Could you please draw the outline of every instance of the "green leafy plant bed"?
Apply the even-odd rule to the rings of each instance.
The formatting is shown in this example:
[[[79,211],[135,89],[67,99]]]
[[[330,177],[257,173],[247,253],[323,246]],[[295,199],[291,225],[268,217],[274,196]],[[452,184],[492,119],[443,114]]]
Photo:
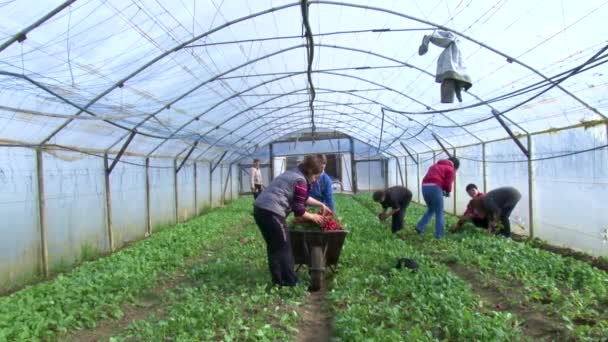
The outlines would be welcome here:
[[[608,274],[583,262],[536,248],[526,243],[519,243],[512,240],[489,235],[482,230],[469,226],[463,233],[447,235],[445,239],[437,241],[428,234],[416,235],[413,228],[426,208],[413,203],[408,210],[406,220],[406,229],[399,233],[399,237],[419,251],[446,265],[460,264],[481,275],[482,280],[502,280],[502,287],[511,287],[514,301],[536,310],[559,324],[559,328],[564,328],[568,330],[572,338],[582,340],[597,340],[608,335]],[[358,202],[373,210],[370,194],[361,194],[356,196]],[[446,221],[448,226],[454,222],[454,217],[448,217]],[[433,223],[427,229],[433,231]]]
[[[153,286],[160,276],[174,270],[183,265],[186,258],[195,255],[224,238],[227,230],[234,229],[242,222],[251,222],[251,201],[237,201],[229,207],[221,210],[214,210],[208,214],[154,234],[149,238],[102,259],[85,263],[71,272],[59,276],[52,280],[26,288],[9,296],[0,298],[0,341],[34,340],[45,339],[52,340],[72,329],[95,326],[98,320],[122,316],[121,304],[130,301],[139,293]]]
[[[212,260],[208,263],[196,266],[188,271],[188,281],[170,293],[165,317],[153,317],[135,322],[123,333],[116,336],[113,340],[159,341],[166,340],[203,341],[221,340],[226,341],[284,341],[293,340],[298,331],[297,327],[300,319],[299,308],[308,294],[305,284],[308,280],[306,273],[300,271],[301,283],[293,288],[282,288],[271,286],[266,257],[265,245],[258,229],[255,225],[249,225],[243,232],[240,241],[233,241],[215,252]]]
[[[507,341],[524,339],[517,318],[509,313],[495,311],[485,306],[479,297],[474,294],[466,282],[451,274],[447,267],[420,251],[414,246],[391,235],[390,230],[380,223],[374,215],[347,197],[337,197],[338,207],[351,231],[349,242],[344,248],[340,271],[334,279],[328,297],[335,314],[334,323],[334,335],[337,340],[349,341],[358,340],[409,340],[413,341],[440,340],[478,340]],[[413,259],[420,265],[417,272],[395,269],[395,261],[402,256]]]

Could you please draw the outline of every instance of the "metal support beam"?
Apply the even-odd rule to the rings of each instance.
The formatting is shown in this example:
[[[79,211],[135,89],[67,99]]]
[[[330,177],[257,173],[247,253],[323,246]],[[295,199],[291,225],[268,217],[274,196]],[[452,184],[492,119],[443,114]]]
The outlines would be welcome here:
[[[119,152],[109,167],[110,168],[106,168],[106,173],[111,174],[112,171],[126,150],[126,149],[133,139],[136,134],[136,131],[132,131],[128,137],[126,141],[121,148]]]
[[[109,162],[107,152],[104,156],[104,168],[106,171],[104,173],[104,189],[105,193],[106,215],[106,224],[107,234],[110,252],[114,252],[113,228],[112,225],[112,210],[110,182],[110,174],[107,170],[109,170]]]
[[[177,163],[177,159],[173,160],[174,171],[173,175],[174,183],[174,196],[175,216],[175,222],[179,224],[179,212],[178,187],[178,182]]]
[[[488,192],[487,177],[487,171],[486,152],[486,143],[481,143],[482,149],[482,165],[483,191],[484,193]]]
[[[379,153],[381,148],[382,142],[383,130],[385,118],[385,112],[383,107],[381,110],[382,115],[381,122],[380,135],[377,149],[377,153]]]
[[[0,52],[7,48],[15,42],[22,42],[27,39],[27,34],[31,31],[39,26],[69,6],[77,0],[68,0],[61,4],[26,28],[22,30],[6,41],[0,45]]]
[[[420,158],[418,152],[416,155],[416,164],[417,178],[417,182],[418,192],[417,190],[418,196],[418,202],[421,203],[421,187],[420,168]]]
[[[452,194],[453,192],[453,214],[456,215],[457,215],[457,186],[458,174],[456,171],[455,174],[453,189]],[[454,147],[453,151],[452,156],[456,157],[456,150]]]
[[[212,190],[213,192],[212,183],[212,175],[213,177],[212,164],[210,160],[209,165],[209,185],[208,183],[209,189],[209,207],[213,207],[213,201]]]
[[[418,165],[418,161],[407,148],[403,142],[400,142],[401,146],[403,147],[406,152],[414,162],[417,166]]]
[[[532,154],[533,147],[532,143],[532,137],[528,133],[527,138],[528,152],[527,158],[528,157],[527,167],[528,165],[528,198],[529,220],[529,227],[530,237],[535,237],[534,224],[534,172]]]
[[[145,158],[145,198],[146,204],[145,202],[146,218],[146,236],[150,236],[152,233],[151,212],[150,207],[150,193],[149,170],[149,158]]]
[[[229,181],[231,177],[232,172],[232,168],[230,166],[229,170],[228,174],[227,174],[224,186],[222,197],[222,203],[224,203],[225,202],[226,194],[228,187]]]
[[[45,278],[49,276],[48,247],[47,232],[46,204],[45,199],[44,174],[43,157],[41,148],[36,149],[36,150],[36,169],[38,193],[38,212],[39,218],[41,257],[42,265],[41,263],[42,274]]]
[[[452,157],[452,156],[448,150],[443,144],[435,133],[432,133],[433,138],[434,138],[444,152],[448,157]]]
[[[409,182],[408,178],[409,178],[407,166],[406,157],[404,157],[404,164],[405,180],[405,184],[404,186],[409,189]]]
[[[187,154],[178,167],[177,166],[176,172],[179,172],[180,170],[186,162],[193,152],[194,150],[197,146],[199,142],[198,140],[197,140],[190,149]]]
[[[432,161],[433,159],[433,164],[436,163],[436,151],[432,151],[433,155]]]
[[[274,178],[274,152],[273,143],[270,143],[269,146],[269,154],[270,158],[269,169],[270,174],[269,178],[271,182]]]
[[[356,171],[355,150],[354,140],[351,136],[349,139],[350,145],[351,166],[352,191],[356,194],[358,192],[357,175]]]
[[[385,189],[389,187],[389,178],[388,163],[389,165],[388,159],[386,159],[381,162],[384,168],[384,177]],[[371,184],[371,181],[370,182]]]
[[[501,113],[496,110],[492,110],[491,112],[497,120],[509,135],[519,148],[524,154],[528,159],[530,154],[529,151],[521,142],[511,130],[505,123],[501,117],[500,115]]]
[[[405,186],[405,183],[403,174],[402,169],[400,163],[399,157],[395,157],[396,162],[397,164],[397,168],[401,181],[401,186]]]
[[[198,162],[196,161],[195,161],[193,166],[193,170],[194,176],[193,175],[194,180],[193,193],[194,191],[193,197],[194,195],[194,215],[195,217],[199,215],[198,196],[198,191],[197,187],[198,183],[198,175],[197,166]]]
[[[215,164],[216,165],[213,165],[211,169],[211,173],[213,173],[218,166],[226,155],[228,151],[224,151]]]

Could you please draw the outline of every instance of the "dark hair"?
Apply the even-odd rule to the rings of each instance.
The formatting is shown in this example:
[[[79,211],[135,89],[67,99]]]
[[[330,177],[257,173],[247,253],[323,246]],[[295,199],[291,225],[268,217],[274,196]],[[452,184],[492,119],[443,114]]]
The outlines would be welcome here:
[[[455,169],[457,170],[459,167],[460,163],[459,158],[451,156],[453,157],[450,157],[447,159],[453,163]]]
[[[383,200],[384,195],[384,191],[375,191],[372,196],[374,201],[377,202],[381,202],[379,201]]]
[[[301,171],[307,176],[318,175],[322,173],[322,166],[321,161],[317,155],[306,155],[303,161],[300,165]]]
[[[253,160],[253,163],[260,162],[260,160],[256,158],[256,159]]]
[[[472,183],[471,183],[466,186],[466,190],[467,192],[473,189],[478,189],[477,185]]]
[[[320,161],[321,164],[326,165],[327,163],[327,159],[325,155],[323,154],[317,154],[316,156]]]

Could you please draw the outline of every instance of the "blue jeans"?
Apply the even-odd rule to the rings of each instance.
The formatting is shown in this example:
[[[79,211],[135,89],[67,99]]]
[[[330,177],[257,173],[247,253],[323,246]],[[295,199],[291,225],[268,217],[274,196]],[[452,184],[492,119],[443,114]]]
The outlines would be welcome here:
[[[437,185],[422,185],[422,192],[424,200],[427,205],[427,211],[417,224],[416,229],[417,232],[422,233],[431,219],[434,214],[435,216],[435,237],[439,239],[444,236],[444,215],[443,210],[444,206],[443,193],[442,189]]]

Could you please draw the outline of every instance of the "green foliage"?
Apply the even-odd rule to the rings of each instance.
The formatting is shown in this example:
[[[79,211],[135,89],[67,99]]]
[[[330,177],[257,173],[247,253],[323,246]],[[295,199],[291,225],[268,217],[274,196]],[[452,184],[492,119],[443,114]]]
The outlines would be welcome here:
[[[32,286],[8,296],[0,298],[0,340],[22,340],[53,339],[71,329],[83,327],[94,327],[97,321],[105,318],[122,316],[121,305],[146,289],[152,287],[161,274],[170,272],[183,265],[185,258],[195,255],[200,251],[221,241],[226,231],[232,229],[243,221],[251,220],[251,204],[247,200],[233,203],[231,210],[215,211],[184,224],[179,224],[173,227],[154,234],[150,238],[138,242],[129,247],[102,259],[85,263],[68,274],[60,275],[53,280]]]

